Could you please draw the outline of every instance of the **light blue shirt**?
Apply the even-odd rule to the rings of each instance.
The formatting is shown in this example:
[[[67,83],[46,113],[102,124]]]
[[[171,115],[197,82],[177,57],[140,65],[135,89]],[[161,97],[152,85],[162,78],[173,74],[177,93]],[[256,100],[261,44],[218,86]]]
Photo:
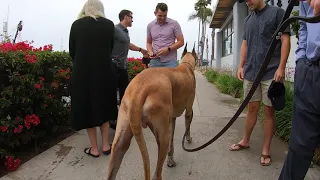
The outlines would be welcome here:
[[[303,58],[303,59],[307,58],[309,60],[314,61],[319,59],[320,57],[320,23],[308,23],[301,21],[299,21],[300,27],[299,32],[299,36],[298,47],[296,51],[296,58],[297,60]],[[303,17],[312,17],[314,16],[312,7],[311,7],[307,1],[300,1],[300,8],[299,15]]]

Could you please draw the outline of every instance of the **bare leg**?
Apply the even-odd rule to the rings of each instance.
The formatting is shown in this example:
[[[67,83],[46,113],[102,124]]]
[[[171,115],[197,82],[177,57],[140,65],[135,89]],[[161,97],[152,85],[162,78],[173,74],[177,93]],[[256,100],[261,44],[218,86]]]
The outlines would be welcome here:
[[[102,138],[102,149],[103,151],[107,151],[111,148],[110,147],[108,139],[108,134],[109,122],[107,122],[101,125],[103,126],[100,127]]]
[[[235,145],[237,144],[233,144],[230,148],[231,151],[239,150],[242,147],[238,146],[241,145],[241,146],[245,147],[249,147],[249,145],[250,137],[257,121],[257,117],[259,110],[260,106],[260,102],[250,102],[248,105],[248,109],[246,118],[246,122],[244,135],[241,141],[238,143],[239,145]]]
[[[168,167],[172,167],[176,166],[176,164],[173,158],[174,151],[174,147],[173,143],[174,139],[174,135],[176,122],[176,118],[172,118],[171,127],[172,128],[171,131],[171,139],[170,141],[168,154],[167,165]]]
[[[264,140],[262,152],[263,155],[270,155],[270,146],[275,129],[275,112],[273,108],[268,106],[264,106],[265,117],[264,130]],[[261,163],[263,163],[267,164],[271,162],[271,159],[269,158],[263,159],[265,158],[261,158]]]
[[[92,128],[88,128],[87,131],[90,141],[91,144],[91,148],[90,153],[94,155],[99,155],[99,153],[97,141],[97,134],[96,127]]]

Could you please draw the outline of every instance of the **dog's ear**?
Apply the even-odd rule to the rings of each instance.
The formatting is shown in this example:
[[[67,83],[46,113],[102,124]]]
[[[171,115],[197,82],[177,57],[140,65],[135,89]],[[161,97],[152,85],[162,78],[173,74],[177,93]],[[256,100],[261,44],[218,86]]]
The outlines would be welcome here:
[[[196,57],[195,46],[195,41],[194,44],[192,51],[192,55],[195,57]]]
[[[182,57],[184,57],[184,56],[187,52],[187,42],[184,49],[184,50],[182,54]]]
[[[197,55],[195,51],[195,41],[194,44],[192,51],[192,54],[195,59],[196,64],[198,60],[198,59]]]

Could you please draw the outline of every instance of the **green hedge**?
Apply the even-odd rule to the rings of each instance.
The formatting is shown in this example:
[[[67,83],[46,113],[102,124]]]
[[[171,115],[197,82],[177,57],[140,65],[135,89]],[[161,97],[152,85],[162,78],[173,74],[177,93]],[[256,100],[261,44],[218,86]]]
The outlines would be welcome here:
[[[4,43],[0,44],[0,133],[0,161],[2,161],[8,171],[14,171],[20,166],[20,158],[15,156],[16,152],[23,151],[23,147],[31,142],[35,143],[40,140],[44,140],[49,136],[56,136],[70,126],[69,118],[70,114],[70,104],[68,99],[66,99],[69,79],[71,72],[72,61],[67,52],[53,52],[51,44],[41,48],[34,48],[28,43],[22,42],[14,45],[10,43]]]
[[[232,95],[232,96],[240,99],[242,103],[243,97],[243,88],[242,81],[238,80],[236,77],[232,76],[231,72],[227,72],[222,70],[214,69],[210,69],[204,73],[204,74],[208,81],[214,83],[221,93]],[[286,107],[282,110],[276,112],[276,130],[275,135],[284,141],[288,142],[290,138],[291,128],[292,107],[293,103],[293,90],[292,85],[289,81],[285,83],[286,91]],[[314,158],[314,162],[320,165],[320,149],[318,149],[315,154]],[[259,112],[258,119],[263,121],[264,119],[263,105],[261,102],[261,107]]]

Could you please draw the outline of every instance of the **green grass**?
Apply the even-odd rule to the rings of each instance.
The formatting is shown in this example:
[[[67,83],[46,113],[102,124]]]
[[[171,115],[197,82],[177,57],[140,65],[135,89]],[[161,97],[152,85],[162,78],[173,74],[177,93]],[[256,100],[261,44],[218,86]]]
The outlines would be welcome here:
[[[225,94],[229,94],[236,98],[240,98],[242,95],[243,90],[242,85],[242,81],[241,81],[236,78],[232,76],[230,72],[220,72],[213,70],[208,70],[210,71],[206,71],[205,74],[206,77],[209,82],[215,83],[220,92]]]

